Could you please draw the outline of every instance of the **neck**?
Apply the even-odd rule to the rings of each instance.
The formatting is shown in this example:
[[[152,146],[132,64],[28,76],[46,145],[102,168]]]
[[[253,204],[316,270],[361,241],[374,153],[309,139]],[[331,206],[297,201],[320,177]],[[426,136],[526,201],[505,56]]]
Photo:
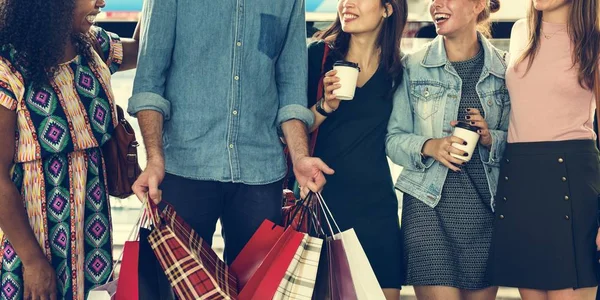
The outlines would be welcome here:
[[[564,24],[568,23],[570,6],[567,4],[565,4],[553,10],[549,11],[543,11],[542,14],[542,20],[549,23]]]
[[[469,59],[475,56],[480,50],[480,45],[477,38],[477,32],[473,30],[467,33],[451,37],[444,37],[444,43],[448,59],[452,62],[459,61],[464,61]]]
[[[379,35],[373,34],[368,35],[351,35],[348,52],[346,59],[350,61],[358,63],[361,69],[368,69],[374,64],[379,65],[379,58],[380,50],[376,44],[377,36]]]
[[[69,38],[65,46],[64,53],[62,60],[62,63],[70,61],[77,56],[77,52],[75,44],[71,38]]]

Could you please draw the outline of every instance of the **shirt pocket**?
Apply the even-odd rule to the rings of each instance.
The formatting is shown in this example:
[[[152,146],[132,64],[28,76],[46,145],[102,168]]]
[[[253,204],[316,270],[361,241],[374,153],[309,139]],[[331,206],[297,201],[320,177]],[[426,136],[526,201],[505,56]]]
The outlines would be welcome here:
[[[258,50],[269,57],[271,59],[275,59],[279,54],[281,49],[285,34],[285,28],[287,28],[287,24],[284,24],[282,18],[274,15],[261,13],[260,16],[260,31],[258,43]]]
[[[438,111],[442,103],[443,95],[444,97],[445,88],[440,85],[433,83],[424,83],[418,82],[416,83],[411,83],[411,99],[414,111],[417,116],[422,119],[428,119]]]

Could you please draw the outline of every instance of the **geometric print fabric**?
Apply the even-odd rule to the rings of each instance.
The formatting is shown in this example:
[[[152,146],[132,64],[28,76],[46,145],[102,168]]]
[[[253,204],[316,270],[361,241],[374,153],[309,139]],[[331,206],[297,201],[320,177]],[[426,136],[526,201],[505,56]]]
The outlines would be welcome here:
[[[114,121],[113,96],[110,90],[110,74],[119,67],[122,57],[122,46],[118,37],[94,27],[107,61],[103,62],[96,55],[89,60],[82,54],[69,63],[59,66],[55,80],[36,89],[22,79],[12,66],[4,65],[15,57],[3,47],[0,51],[0,82],[13,84],[2,84],[0,91],[0,105],[16,110],[18,123],[16,165],[11,171],[14,184],[20,192],[24,202],[36,236],[42,242],[41,247],[56,271],[58,299],[85,299],[89,291],[108,280],[112,270],[112,233],[109,200],[105,183],[105,168],[100,146],[108,140],[112,134]],[[23,299],[22,263],[8,239],[0,231],[0,299]],[[14,102],[7,101],[6,97],[12,97]],[[17,87],[24,90],[10,90]]]

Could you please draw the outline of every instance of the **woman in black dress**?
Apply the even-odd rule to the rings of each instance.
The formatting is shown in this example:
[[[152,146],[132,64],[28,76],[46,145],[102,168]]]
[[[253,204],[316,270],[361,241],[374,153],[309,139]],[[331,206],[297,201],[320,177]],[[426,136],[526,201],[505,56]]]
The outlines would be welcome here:
[[[314,154],[336,170],[335,174],[327,177],[327,184],[322,193],[342,230],[354,228],[387,299],[399,299],[403,273],[397,200],[385,152],[385,138],[387,125],[392,109],[391,95],[402,78],[400,42],[407,15],[407,5],[405,0],[346,0],[339,2],[337,19],[327,30],[316,35],[319,40],[309,45],[309,101],[315,101],[319,81],[323,78],[324,96],[311,108],[315,115],[315,123],[311,130],[319,129]],[[338,78],[332,69],[334,61],[343,60],[359,63],[360,71],[354,98],[349,101],[340,101],[332,92],[340,87]],[[325,47],[330,47],[322,72],[322,63]]]

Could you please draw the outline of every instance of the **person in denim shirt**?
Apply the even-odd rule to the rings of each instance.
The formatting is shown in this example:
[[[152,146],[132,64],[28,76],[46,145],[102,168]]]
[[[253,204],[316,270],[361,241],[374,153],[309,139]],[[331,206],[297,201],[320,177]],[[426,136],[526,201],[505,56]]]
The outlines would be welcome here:
[[[407,72],[395,96],[393,112],[389,123],[386,147],[387,153],[393,162],[404,167],[395,187],[405,193],[402,215],[402,229],[405,263],[407,267],[406,284],[415,286],[417,297],[428,299],[494,299],[498,287],[491,287],[485,277],[494,216],[494,195],[498,178],[498,164],[504,149],[510,106],[504,79],[506,68],[504,53],[493,47],[485,37],[489,32],[489,16],[500,8],[498,1],[478,0],[433,0],[429,7],[439,36],[422,49],[403,58]],[[475,127],[480,137],[469,163],[449,155],[467,156],[465,152],[454,147],[452,143],[467,144],[464,140],[452,136],[454,127],[459,121]]]
[[[307,62],[304,0],[284,1],[257,0],[250,2],[239,0],[205,1],[148,0],[144,2],[142,40],[138,67],[128,111],[138,118],[148,155],[148,164],[133,187],[137,196],[143,198],[146,192],[155,203],[164,198],[210,244],[217,220],[221,218],[226,246],[225,259],[231,263],[265,218],[277,223],[281,220],[282,182],[287,170],[280,134],[285,138],[294,164],[294,173],[300,184],[314,191],[320,190],[326,181],[322,172],[333,173],[321,160],[308,156],[307,128],[312,125],[314,117],[306,107]]]

